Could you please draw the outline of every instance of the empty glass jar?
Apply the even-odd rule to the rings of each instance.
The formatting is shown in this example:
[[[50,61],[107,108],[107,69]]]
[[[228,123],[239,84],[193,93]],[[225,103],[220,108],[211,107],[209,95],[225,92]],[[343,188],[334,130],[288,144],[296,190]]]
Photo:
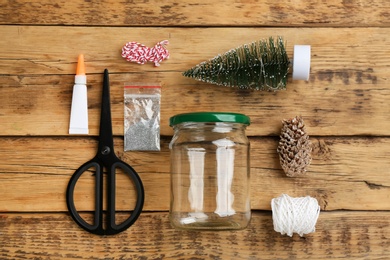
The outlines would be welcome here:
[[[250,201],[250,173],[249,142],[244,131],[250,123],[250,119],[246,115],[234,113],[197,112],[195,113],[180,114],[170,118],[170,124],[174,129],[174,135],[170,144],[171,154],[171,190],[170,221],[173,226],[180,229],[217,230],[244,229],[248,224],[251,216]]]

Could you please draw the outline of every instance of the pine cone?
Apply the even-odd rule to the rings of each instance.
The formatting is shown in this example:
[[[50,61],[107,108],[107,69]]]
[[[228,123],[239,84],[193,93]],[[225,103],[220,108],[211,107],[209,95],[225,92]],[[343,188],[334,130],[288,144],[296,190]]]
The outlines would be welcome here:
[[[279,154],[280,162],[283,169],[287,176],[292,177],[304,174],[311,162],[311,153],[312,149],[308,134],[306,132],[304,123],[302,118],[297,116],[297,117],[287,120],[282,120],[283,126],[281,132],[279,144],[277,151]]]

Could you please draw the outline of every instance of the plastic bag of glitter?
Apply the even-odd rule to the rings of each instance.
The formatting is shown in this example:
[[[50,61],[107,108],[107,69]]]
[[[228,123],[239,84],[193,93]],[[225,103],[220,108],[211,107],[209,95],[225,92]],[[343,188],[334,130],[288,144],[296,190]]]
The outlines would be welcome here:
[[[161,92],[161,86],[158,84],[144,84],[135,83],[131,84],[125,84],[124,91],[124,151],[160,151],[160,114]]]

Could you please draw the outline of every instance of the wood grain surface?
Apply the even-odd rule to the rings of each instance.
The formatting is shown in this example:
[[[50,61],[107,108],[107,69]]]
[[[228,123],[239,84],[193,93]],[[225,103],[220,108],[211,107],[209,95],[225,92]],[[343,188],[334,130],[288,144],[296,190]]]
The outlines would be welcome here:
[[[390,90],[389,86],[390,26],[390,6],[386,0],[272,1],[238,0],[218,1],[133,0],[119,1],[76,0],[72,1],[25,0],[0,1],[0,259],[308,259],[390,259]],[[167,122],[172,115],[193,111],[229,111],[247,114],[252,120],[247,132],[251,145],[251,194],[252,222],[246,230],[231,232],[199,232],[177,231],[170,226],[168,216],[170,193],[170,156],[169,143],[173,133]],[[145,187],[146,196],[144,210],[137,222],[128,230],[115,236],[99,237],[81,230],[72,220],[67,212],[65,197],[66,187],[71,176],[80,165],[96,154],[101,100],[102,73],[105,68],[110,70],[112,118],[116,154],[139,173]],[[200,82],[182,76],[182,72],[201,62],[238,46],[271,36],[284,38],[289,59],[294,60],[293,46],[298,43],[311,45],[311,68],[309,81],[293,81],[290,69],[287,90],[278,92],[260,92],[221,87]],[[123,152],[123,86],[131,82],[157,83],[162,86],[161,115],[161,152]],[[311,196],[317,198],[322,210],[314,234],[290,237],[274,232],[270,201],[284,192],[292,196]],[[306,176],[295,178],[285,177],[276,152],[282,120],[297,115],[304,118],[313,147],[313,161]],[[68,136],[70,108],[78,53],[84,53],[87,74],[89,125],[89,136]],[[150,63],[142,65],[126,62],[121,56],[121,48],[126,42],[136,41],[151,47],[166,38],[171,57],[156,68]],[[77,207],[88,216],[93,207],[93,175],[84,174],[76,191]],[[130,180],[118,175],[117,209],[124,214],[134,203],[134,191],[127,188]]]
[[[287,178],[281,168],[276,150],[279,138],[267,137],[251,137],[251,184],[252,210],[270,210],[270,200],[285,192],[292,196],[304,196],[309,195],[318,199],[322,210],[390,210],[389,196],[390,190],[390,180],[389,176],[390,163],[387,159],[390,155],[390,140],[383,138],[328,137],[324,138],[311,138],[313,145],[313,161],[306,176],[295,178]],[[0,144],[0,157],[9,159],[3,162],[0,187],[3,193],[0,199],[0,211],[25,212],[66,211],[64,191],[71,176],[80,165],[94,156],[97,143],[95,139],[61,137],[63,138],[21,138],[3,138]],[[169,184],[170,176],[168,138],[162,138],[162,152],[123,152],[123,140],[116,137],[117,156],[132,166],[140,175],[146,190],[145,211],[165,211],[169,209]],[[77,206],[81,210],[93,210],[92,196],[94,175],[87,175],[77,191],[79,197]],[[134,202],[131,198],[132,192],[125,188],[131,186],[124,176],[118,176],[118,210],[130,209]],[[23,150],[30,151],[29,154],[19,152]]]
[[[329,27],[340,26],[344,27],[389,26],[390,7],[386,0],[373,0],[369,2],[349,0],[341,1],[337,0],[319,1],[314,0],[302,1],[291,1],[277,2],[273,1],[231,0],[224,1],[223,3],[204,0],[193,1],[189,0],[176,1],[172,0],[159,1],[155,0],[99,1],[87,1],[79,0],[69,1],[31,0],[27,1],[19,0],[0,3],[2,24],[86,25],[115,26],[209,26],[273,26],[310,27],[325,26]]]
[[[364,259],[385,259],[390,253],[390,217],[389,212],[378,212],[374,215],[367,212],[322,212],[316,227],[316,232],[302,237],[297,236],[291,237],[283,236],[273,231],[272,214],[268,212],[254,212],[250,225],[247,229],[240,231],[221,232],[209,231],[200,232],[180,231],[171,228],[166,213],[143,213],[135,224],[127,231],[113,236],[101,237],[81,231],[71,220],[70,216],[63,214],[8,214],[0,218],[0,227],[2,231],[0,243],[8,246],[0,248],[0,257],[12,259],[18,258],[41,259],[163,259],[327,259],[331,258]]]

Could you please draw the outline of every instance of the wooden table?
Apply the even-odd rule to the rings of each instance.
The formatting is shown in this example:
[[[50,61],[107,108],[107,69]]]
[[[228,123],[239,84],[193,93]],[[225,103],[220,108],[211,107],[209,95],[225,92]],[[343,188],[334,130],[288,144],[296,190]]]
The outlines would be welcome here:
[[[373,259],[390,259],[390,58],[390,6],[386,0],[360,1],[232,1],[105,1],[84,1],[16,0],[0,2],[0,258],[59,259],[85,258],[100,259],[328,259],[332,258]],[[228,111],[246,113],[253,121],[247,132],[251,143],[251,202],[253,217],[250,226],[242,231],[226,232],[189,232],[173,230],[168,221],[170,167],[168,146],[173,132],[168,123],[168,118],[178,113],[197,111]],[[81,230],[72,220],[67,212],[65,197],[66,186],[74,170],[96,153],[103,68],[110,69],[113,127],[117,155],[135,168],[142,178],[146,193],[144,210],[137,222],[127,231],[114,236],[100,237]],[[278,92],[245,91],[202,83],[182,76],[182,72],[201,62],[234,48],[270,36],[282,36],[287,42],[287,52],[291,58],[294,44],[312,45],[312,61],[310,81],[294,81],[289,77],[287,90]],[[123,152],[123,87],[126,82],[159,82],[162,86],[161,123],[161,152]],[[284,193],[297,197],[309,195],[318,199],[322,210],[314,233],[290,238],[273,230],[270,200]],[[313,143],[313,161],[306,176],[295,178],[285,177],[276,152],[282,119],[302,115]],[[84,53],[88,80],[89,123],[90,133],[87,137],[68,135],[72,90],[78,53]],[[121,58],[121,48],[126,42],[136,41],[152,47],[157,41],[169,40],[170,59],[155,67],[150,63],[143,65],[127,62]],[[80,210],[92,210],[91,202],[79,204]],[[126,208],[124,203],[119,203],[118,209]]]

